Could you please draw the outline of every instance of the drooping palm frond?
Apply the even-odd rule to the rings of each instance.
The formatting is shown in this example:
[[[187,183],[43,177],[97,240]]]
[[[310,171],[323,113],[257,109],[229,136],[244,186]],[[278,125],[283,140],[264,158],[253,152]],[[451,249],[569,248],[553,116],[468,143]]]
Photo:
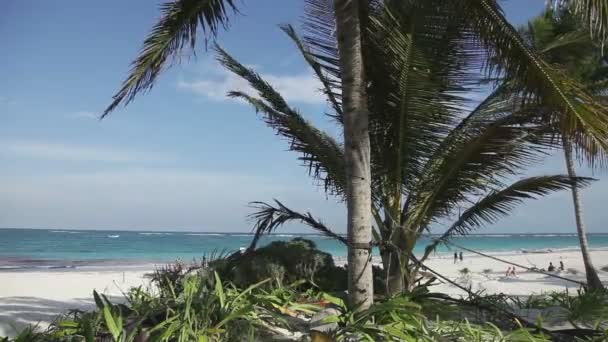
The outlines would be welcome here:
[[[519,29],[531,46],[549,62],[556,65],[571,77],[577,81],[586,92],[593,96],[594,100],[600,103],[607,103],[601,98],[607,89],[608,77],[608,70],[600,49],[591,39],[587,30],[581,25],[581,21],[570,13],[564,13],[557,18],[549,12],[530,21],[526,29]],[[590,166],[605,166],[608,162],[608,151],[596,142],[582,126],[572,131],[563,126],[559,128],[562,134],[575,141],[579,157],[585,158]]]
[[[239,91],[231,91],[228,96],[244,99],[253,106],[259,112],[263,113],[266,124],[274,129],[277,134],[287,139],[290,143],[290,150],[301,153],[300,159],[308,168],[310,173],[313,177],[322,181],[326,191],[340,195],[345,194],[344,154],[342,145],[329,135],[317,128],[301,116],[295,109],[291,108],[277,91],[256,72],[244,66],[222,49],[217,46],[218,61],[232,72],[248,81],[250,85],[258,94],[260,99]]]
[[[507,79],[517,83],[523,94],[532,96],[524,97],[534,101],[539,101],[546,107],[552,109],[543,112],[548,115],[547,119],[558,124],[566,135],[579,131],[584,131],[588,133],[576,141],[577,148],[582,150],[591,149],[591,145],[608,151],[608,108],[595,100],[574,80],[561,71],[550,65],[536,52],[529,47],[514,28],[509,24],[496,1],[492,0],[472,0],[464,2],[458,2],[453,8],[455,13],[470,18],[471,33],[477,35],[485,48],[489,52],[488,61],[488,69],[490,73],[503,76]],[[590,159],[594,155],[588,155]]]
[[[303,213],[299,213],[290,209],[275,199],[275,206],[262,202],[253,202],[249,204],[257,211],[247,216],[255,222],[254,227],[255,234],[249,249],[254,250],[259,239],[262,235],[271,233],[281,226],[291,221],[296,221],[306,225],[326,236],[337,240],[347,245],[348,244],[346,238],[334,232],[319,220],[314,218],[310,212]]]
[[[342,123],[342,108],[340,88],[340,81],[326,71],[323,63],[316,58],[302,40],[295,30],[291,25],[285,25],[280,27],[294,42],[305,60],[313,70],[323,87],[323,92],[326,96],[334,111],[334,113],[330,115]]]
[[[550,3],[554,5],[558,11],[556,11],[558,14],[560,9],[565,9],[569,10],[574,14],[580,17],[586,24],[592,37],[598,40],[603,46],[608,38],[608,1],[604,0],[550,0]]]
[[[305,0],[303,23],[304,34],[303,41],[311,53],[319,62],[325,71],[328,72],[338,79],[340,78],[338,46],[336,32],[336,25],[334,13],[334,0]]]
[[[572,178],[565,175],[554,175],[552,176],[542,176],[527,178],[516,182],[501,190],[493,191],[475,203],[463,212],[455,222],[438,238],[426,248],[426,254],[433,250],[440,244],[456,235],[465,235],[486,224],[491,224],[496,222],[501,218],[507,216],[514,208],[525,200],[530,199],[534,199],[556,191],[569,189],[573,187],[581,187],[586,186],[592,182],[593,178],[581,177]]]
[[[451,215],[458,206],[468,202],[470,198],[485,194],[490,189],[504,186],[504,180],[519,174],[521,170],[540,160],[544,156],[546,147],[554,145],[552,140],[545,137],[547,128],[529,123],[529,117],[518,112],[512,113],[496,118],[497,114],[495,106],[501,103],[508,108],[512,105],[508,102],[495,102],[491,101],[482,103],[467,120],[471,125],[460,126],[455,129],[456,134],[448,137],[450,145],[441,146],[446,150],[439,151],[427,164],[422,178],[416,185],[415,191],[411,196],[408,211],[408,227],[416,231],[426,228],[428,223]]]
[[[146,38],[138,56],[132,63],[132,68],[128,76],[124,81],[121,88],[113,97],[112,103],[106,108],[101,117],[103,118],[115,109],[120,104],[126,105],[134,99],[137,94],[150,90],[153,86],[156,79],[169,62],[179,60],[185,46],[194,51],[197,39],[197,32],[200,28],[205,35],[205,42],[216,36],[221,28],[226,28],[229,21],[229,11],[238,11],[234,0],[174,0],[160,5],[161,17],[159,21],[153,28]]]

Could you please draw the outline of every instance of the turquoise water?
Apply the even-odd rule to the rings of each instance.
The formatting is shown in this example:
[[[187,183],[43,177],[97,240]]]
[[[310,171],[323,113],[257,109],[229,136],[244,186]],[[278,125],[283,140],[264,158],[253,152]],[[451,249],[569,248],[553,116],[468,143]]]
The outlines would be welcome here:
[[[75,267],[91,265],[140,264],[172,261],[178,258],[185,260],[200,259],[203,255],[220,252],[232,252],[249,245],[252,235],[245,233],[238,234],[181,232],[92,231],[13,229],[0,229],[0,268],[52,267]],[[575,249],[579,243],[576,234],[486,234],[456,238],[454,242],[468,248],[482,251],[499,252],[552,249]],[[262,238],[260,246],[276,240],[288,240],[301,235],[315,242],[319,248],[337,257],[346,257],[346,247],[335,241],[319,235],[278,234]],[[608,234],[589,234],[591,248],[608,248]],[[414,251],[419,254],[429,242],[429,238],[422,238]],[[450,253],[448,249],[441,247],[438,253]]]

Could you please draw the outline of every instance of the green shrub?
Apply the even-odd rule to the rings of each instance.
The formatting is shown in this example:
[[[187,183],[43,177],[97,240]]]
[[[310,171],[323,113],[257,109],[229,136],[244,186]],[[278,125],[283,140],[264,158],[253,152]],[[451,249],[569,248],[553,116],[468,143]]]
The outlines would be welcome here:
[[[345,268],[336,266],[331,255],[317,249],[315,243],[309,240],[298,238],[288,241],[275,241],[263,247],[244,253],[239,252],[232,255],[225,260],[210,262],[210,266],[221,274],[222,278],[230,281],[238,287],[243,288],[268,278],[276,279],[279,283],[287,284],[302,280],[306,280],[311,283],[326,291],[346,290],[347,272]]]

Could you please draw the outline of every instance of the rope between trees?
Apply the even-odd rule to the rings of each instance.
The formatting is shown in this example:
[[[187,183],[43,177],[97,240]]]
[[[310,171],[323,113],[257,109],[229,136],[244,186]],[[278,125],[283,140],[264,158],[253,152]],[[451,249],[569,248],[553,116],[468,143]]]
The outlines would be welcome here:
[[[546,275],[552,277],[563,280],[578,284],[586,287],[586,284],[582,282],[575,280],[567,278],[554,274],[531,268],[512,262],[502,259],[480,252],[467,248],[461,246],[454,243],[450,241],[443,241],[444,243],[449,244],[457,248],[485,257],[493,259],[500,262],[525,269],[528,271]]]

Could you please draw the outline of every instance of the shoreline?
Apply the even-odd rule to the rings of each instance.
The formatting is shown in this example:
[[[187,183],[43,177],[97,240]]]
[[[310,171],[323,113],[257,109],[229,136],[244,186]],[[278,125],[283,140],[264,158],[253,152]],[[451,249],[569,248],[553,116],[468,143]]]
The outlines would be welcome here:
[[[94,272],[117,271],[124,272],[150,270],[179,261],[187,265],[194,264],[198,260],[185,260],[178,258],[171,260],[148,260],[125,258],[107,259],[109,258],[89,259],[52,259],[5,256],[0,256],[0,273],[39,272]],[[572,247],[564,248],[548,248],[529,250],[524,249],[503,251],[489,250],[480,250],[481,253],[501,258],[518,257],[528,257],[536,255],[551,255],[563,253],[580,253],[580,248]],[[456,247],[450,251],[443,251],[431,254],[427,260],[453,260],[453,252],[461,252]],[[347,255],[331,255],[336,265],[345,266]],[[608,252],[608,247],[597,247],[589,249],[591,253]],[[464,251],[463,255],[466,259],[475,258],[485,258],[482,256]],[[380,256],[375,253],[372,258],[373,265],[381,265]]]
[[[148,287],[150,281],[144,276],[154,270],[153,264],[126,267],[118,264],[96,268],[0,270],[0,336],[15,334],[13,327],[20,329],[31,323],[43,329],[54,320],[56,316],[71,309],[90,310],[96,308],[91,294],[94,289],[107,295],[113,301],[118,302],[124,299],[124,294],[132,287]],[[486,294],[503,293],[509,295],[526,297],[532,294],[569,290],[573,293],[579,288],[578,284],[536,273],[518,269],[516,277],[504,277],[507,265],[495,260],[466,253],[462,262],[454,263],[452,255],[431,255],[425,264],[431,269],[475,292],[482,291]],[[527,267],[546,268],[550,261],[558,268],[560,259],[565,265],[565,270],[558,275],[577,281],[585,282],[584,268],[580,251],[556,251],[545,253],[523,253],[513,250],[511,254],[490,254]],[[598,273],[603,282],[608,283],[608,271],[601,270],[608,267],[608,250],[595,250],[590,253]],[[448,283],[438,283],[428,289],[433,292],[440,292],[456,297],[467,296],[466,292]],[[462,271],[465,267],[468,271],[465,276]],[[336,257],[336,263],[340,264],[341,259]],[[373,262],[380,262],[378,257]]]

